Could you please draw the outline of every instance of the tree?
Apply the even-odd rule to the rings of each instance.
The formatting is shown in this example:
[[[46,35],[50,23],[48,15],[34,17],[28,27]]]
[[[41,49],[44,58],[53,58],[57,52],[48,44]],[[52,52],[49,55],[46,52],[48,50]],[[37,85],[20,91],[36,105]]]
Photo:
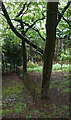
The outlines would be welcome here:
[[[58,17],[58,21],[57,19],[58,7],[58,2],[54,3],[56,2],[48,2],[47,5],[47,14],[46,29],[46,41],[44,53],[43,60],[44,58],[43,63],[43,70],[42,83],[41,98],[45,98],[48,99],[49,97],[49,92],[50,84],[50,80],[52,68],[53,59],[54,55],[55,48],[56,36],[56,28],[61,19],[61,18],[64,14],[65,10],[66,11],[70,4],[70,2],[67,3],[67,4],[63,9],[61,13]]]
[[[44,61],[43,70],[42,85],[41,97],[44,98],[48,98],[49,89],[50,85],[50,78],[52,67],[53,58],[54,54],[55,45],[56,39],[56,28],[57,16],[58,6],[58,2],[48,2],[47,5],[47,10],[48,8],[47,13],[47,21],[46,22],[47,26],[46,31],[47,31],[46,36],[46,41],[44,53],[44,58],[43,56]]]
[[[42,11],[42,16],[44,17],[37,19],[34,21],[33,22],[30,26],[28,23],[28,27],[25,31],[24,28],[24,24],[26,24],[25,21],[24,23],[22,18],[23,16],[27,11],[30,4],[30,2],[27,6],[27,10],[23,13],[23,12],[25,8],[26,3],[25,2],[22,8],[19,12],[15,17],[13,20],[19,22],[21,27],[20,29],[21,31],[21,35],[20,32],[18,32],[12,23],[10,18],[5,7],[3,3],[2,4],[2,8],[5,18],[6,18],[9,25],[13,32],[20,38],[21,38],[22,42],[23,54],[23,70],[27,71],[26,65],[27,66],[26,64],[27,60],[26,55],[26,51],[25,42],[31,46],[33,46],[36,50],[37,48],[37,52],[38,50],[42,55],[43,51],[43,50],[34,44],[29,41],[26,36],[26,34],[30,28],[32,28],[36,23],[37,22],[41,20],[44,20],[45,18],[44,14],[43,13]],[[21,17],[20,18],[20,16],[21,16]],[[28,41],[25,41],[26,40]]]
[[[50,83],[50,79],[52,67],[52,65],[54,53],[56,37],[56,27],[60,21],[63,16],[65,12],[69,6],[71,2],[68,2],[66,6],[62,9],[62,12],[58,14],[58,21],[57,18],[57,12],[58,8],[57,10],[58,3],[49,3],[51,2],[48,3],[47,16],[46,31],[47,33],[45,47],[43,59],[44,57],[44,59],[43,63],[44,62],[43,70],[42,85],[42,89],[41,94],[42,98],[48,98],[49,89]],[[12,23],[5,7],[2,1],[2,10],[7,21],[11,29],[16,35],[17,36],[22,40],[34,48],[39,52],[42,54],[43,54],[43,50],[39,47],[37,46],[33,43],[28,40],[28,38],[27,38],[18,32],[15,28]],[[32,28],[32,25],[36,22],[32,23],[27,30],[30,28]],[[39,32],[38,33],[39,35]]]
[[[2,59],[3,67],[2,65],[3,71],[7,71],[8,69],[6,68],[9,68],[10,72],[12,69],[12,71],[16,71],[17,67],[22,65],[22,50],[20,46],[16,43],[17,44],[13,43],[13,42],[10,37],[11,36],[6,35],[6,37],[4,41],[5,41],[2,46]]]

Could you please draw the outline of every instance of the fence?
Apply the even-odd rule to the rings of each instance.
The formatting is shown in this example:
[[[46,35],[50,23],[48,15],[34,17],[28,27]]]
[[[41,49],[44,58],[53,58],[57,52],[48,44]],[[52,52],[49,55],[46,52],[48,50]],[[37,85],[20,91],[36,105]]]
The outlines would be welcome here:
[[[40,97],[41,89],[41,85],[40,85],[33,79],[31,77],[28,73],[24,71],[19,68],[17,68],[17,73],[22,79],[25,85],[30,92],[33,97],[35,100],[39,97]]]

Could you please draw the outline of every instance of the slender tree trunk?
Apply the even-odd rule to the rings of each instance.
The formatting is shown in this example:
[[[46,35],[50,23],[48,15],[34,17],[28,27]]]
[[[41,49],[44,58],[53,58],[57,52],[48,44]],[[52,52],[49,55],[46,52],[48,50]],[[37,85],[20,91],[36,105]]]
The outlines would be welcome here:
[[[4,60],[3,54],[2,56],[2,71],[6,70],[5,69]]]
[[[27,71],[27,62],[26,49],[25,43],[22,39],[22,46],[23,58],[23,70],[26,71]]]
[[[55,52],[56,56],[56,63],[58,63],[58,42],[59,40],[57,38],[56,45],[56,54]]]
[[[23,71],[26,71],[27,73],[27,59],[26,48],[24,40],[22,38],[22,46],[23,58]],[[21,27],[21,28],[23,31],[21,31],[21,33],[24,37],[25,36],[24,32],[24,27],[22,22],[20,23]]]
[[[47,13],[46,28],[46,42],[45,47],[43,61],[44,59],[43,63],[44,62],[43,66],[43,70],[42,83],[41,98],[49,99],[47,98],[49,98],[49,94],[50,80],[51,75],[52,65],[54,54],[55,47],[56,37],[56,27],[57,17],[58,3],[56,2],[48,2],[47,5]]]

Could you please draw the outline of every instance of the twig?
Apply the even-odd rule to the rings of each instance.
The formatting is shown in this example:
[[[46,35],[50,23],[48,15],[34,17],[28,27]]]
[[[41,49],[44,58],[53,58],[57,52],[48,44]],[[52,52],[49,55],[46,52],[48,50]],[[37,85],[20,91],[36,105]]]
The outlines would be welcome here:
[[[25,2],[22,8],[18,14],[17,13],[16,17],[19,17],[23,12],[25,8],[26,2]]]
[[[70,28],[71,26],[69,22],[66,18],[62,16],[63,20],[67,22],[69,26]],[[59,16],[61,16],[61,14],[58,10]]]
[[[45,18],[45,14],[44,16],[43,12],[46,12],[44,11],[42,12],[43,18],[38,19],[36,20],[30,25],[29,26],[26,30],[25,32],[26,34],[30,27],[31,29],[36,23],[37,22],[41,20],[44,20]]]
[[[25,14],[26,14],[29,8],[29,5],[32,3],[30,2],[27,6],[27,8],[25,12],[23,13],[21,17]]]

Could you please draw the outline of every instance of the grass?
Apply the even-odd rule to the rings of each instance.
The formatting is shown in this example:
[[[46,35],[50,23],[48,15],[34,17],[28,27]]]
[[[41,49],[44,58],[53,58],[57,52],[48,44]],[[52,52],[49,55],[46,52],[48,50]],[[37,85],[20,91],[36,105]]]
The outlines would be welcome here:
[[[21,95],[24,88],[24,85],[20,83],[19,84],[14,81],[12,81],[16,84],[7,88],[4,88],[2,92],[2,97],[3,95],[2,100],[3,98],[2,103],[3,108],[2,113],[2,117],[3,117],[12,113],[12,112],[18,114],[16,113],[24,112],[26,108],[26,104],[27,105],[25,102],[23,103],[24,98],[23,95]],[[17,101],[17,103],[14,102]]]
[[[63,65],[61,70],[61,66],[58,62],[57,64],[54,64],[52,70],[53,71],[57,70],[57,71],[61,72],[66,71],[67,72],[71,72],[71,65],[69,63],[68,65],[64,64]],[[34,65],[34,67],[30,67],[29,66],[28,71],[38,71],[42,72],[42,68],[43,70],[42,66],[35,67]]]
[[[8,114],[11,113],[11,110],[7,109],[3,109],[5,110],[2,110],[2,117],[3,117]]]
[[[19,93],[20,94],[21,93],[23,88],[24,88],[24,85],[20,84],[16,84],[15,86],[9,87],[7,89],[3,89],[2,96],[3,94],[3,97],[17,97]],[[7,96],[7,95],[8,95],[9,96]],[[9,98],[7,98],[7,99],[8,99]]]
[[[38,67],[29,68],[26,70],[31,71],[38,71],[42,72],[42,67],[40,66]]]
[[[3,101],[2,104],[4,108],[2,111],[2,115],[3,117],[12,113],[12,112],[16,114],[18,114],[18,113],[24,116],[25,115],[25,111],[27,111],[28,107],[28,105],[25,101],[23,104],[24,97],[22,96],[20,96],[23,90],[24,86],[23,84],[16,84],[14,80],[13,83],[15,83],[15,85],[7,88],[5,90],[4,88],[2,93],[3,97]],[[68,106],[66,106],[64,105],[59,108],[56,107],[56,104],[53,103],[51,106],[51,107],[53,110],[52,114],[46,115],[47,114],[47,110],[46,112],[40,112],[40,111],[36,109],[32,111],[30,111],[29,115],[26,116],[26,118],[31,118],[31,114],[33,114],[37,116],[39,113],[39,116],[43,115],[44,118],[51,118],[55,115],[62,116],[60,115],[64,113],[62,113],[62,108],[64,108],[67,112],[68,110]],[[63,81],[61,81],[60,85],[57,90],[59,92],[65,94],[63,93],[67,93],[71,91],[71,87],[70,89],[68,88],[69,84],[70,76],[68,77]],[[69,70],[71,71],[69,68],[71,67],[71,65],[67,64],[69,65],[64,64],[62,68],[62,70],[61,69],[61,65],[59,64],[54,64],[53,67],[53,71],[58,70],[56,71],[69,71]],[[42,67],[40,66],[35,66],[37,67],[33,66],[35,67],[31,68],[29,66],[28,71],[38,71],[42,72]],[[19,100],[18,102],[14,104],[14,101],[17,100],[15,99]],[[40,93],[39,89],[36,88],[36,92],[37,90],[39,94]],[[58,81],[60,80],[55,80],[56,83],[60,82]],[[54,86],[51,86],[52,89]],[[69,112],[65,113],[68,114],[68,113]],[[45,103],[44,105],[46,106]],[[12,100],[13,102],[11,102]],[[8,109],[7,107],[8,105]]]
[[[59,87],[58,87],[57,91],[64,94],[64,93],[68,93],[71,92],[71,87],[69,90],[69,82],[70,76],[67,77],[69,78],[67,78],[63,81],[61,82]],[[52,70],[53,71],[62,72],[67,71],[65,72],[70,72],[71,70],[71,65],[69,64],[63,64],[62,68],[61,70],[61,66],[58,62],[57,64],[54,64]],[[38,73],[38,71],[41,72],[42,72],[42,66],[36,67],[35,66],[31,68],[29,66],[28,71],[37,71]],[[60,80],[55,80],[54,83],[58,83],[59,81]],[[49,87],[51,88],[55,87],[53,86],[53,85]]]
[[[30,109],[29,108],[28,105],[26,101],[24,101],[24,92],[23,94],[21,93],[24,87],[24,85],[20,83],[19,84],[14,81],[11,81],[16,84],[10,87],[6,87],[8,88],[3,89],[3,95],[2,93],[3,97],[3,102],[2,102],[4,110],[3,108],[2,112],[2,116],[5,117],[7,115],[15,114],[18,115],[16,114],[21,114],[22,116],[26,116],[26,120],[28,118],[32,118],[32,113],[34,116],[38,116],[39,115],[40,117],[43,116],[43,118],[53,118],[53,116],[57,116],[59,117],[63,114],[62,112],[62,108],[65,109],[66,113],[66,114],[70,114],[66,111],[68,111],[69,107],[65,105],[61,106],[60,107],[60,108],[57,107],[55,103],[52,103],[50,107],[51,111],[52,110],[51,114],[48,115],[47,112],[47,110],[46,110],[42,112],[37,109],[31,110],[28,114],[28,115],[24,112]],[[66,81],[70,78],[66,78],[64,82],[63,80],[61,83],[61,85],[68,85],[68,81]],[[62,89],[65,90],[66,90],[67,93],[68,92],[66,88],[66,86]],[[14,102],[17,98],[17,102],[15,104]],[[61,91],[60,87],[58,92],[61,92]],[[48,107],[45,103],[44,106]],[[37,88],[36,90],[39,92],[39,91]],[[55,81],[58,82],[58,80]],[[64,94],[65,92],[65,91],[63,92]],[[65,115],[65,112],[64,113]]]

